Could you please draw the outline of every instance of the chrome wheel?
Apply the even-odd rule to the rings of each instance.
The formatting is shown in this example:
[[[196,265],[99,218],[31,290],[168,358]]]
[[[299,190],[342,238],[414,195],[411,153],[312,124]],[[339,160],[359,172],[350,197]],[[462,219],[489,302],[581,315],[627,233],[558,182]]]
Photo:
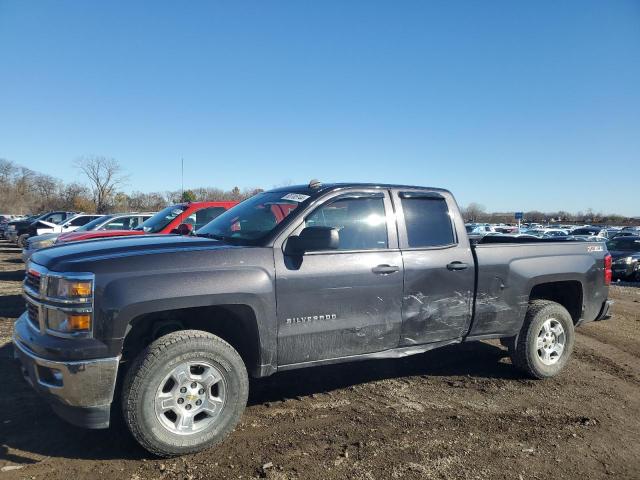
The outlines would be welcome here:
[[[155,410],[156,416],[162,425],[172,433],[184,435],[199,432],[211,426],[219,416],[225,406],[226,394],[226,387],[224,378],[220,370],[208,362],[186,362],[178,365],[167,375],[157,388],[155,399]]]
[[[558,362],[561,357],[565,347],[566,341],[566,335],[564,329],[559,321],[553,318],[549,318],[543,323],[536,339],[536,346],[537,354],[541,362],[546,365],[552,365]]]

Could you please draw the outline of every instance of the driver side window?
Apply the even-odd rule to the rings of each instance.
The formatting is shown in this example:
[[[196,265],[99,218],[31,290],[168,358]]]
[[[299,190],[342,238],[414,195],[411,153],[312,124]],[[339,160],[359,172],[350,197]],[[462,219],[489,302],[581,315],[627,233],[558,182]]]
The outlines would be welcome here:
[[[371,250],[388,248],[388,242],[387,227],[383,197],[369,197],[355,198],[351,197],[338,199],[320,207],[305,219],[305,227],[321,226],[336,228],[339,232],[339,245],[338,250]]]

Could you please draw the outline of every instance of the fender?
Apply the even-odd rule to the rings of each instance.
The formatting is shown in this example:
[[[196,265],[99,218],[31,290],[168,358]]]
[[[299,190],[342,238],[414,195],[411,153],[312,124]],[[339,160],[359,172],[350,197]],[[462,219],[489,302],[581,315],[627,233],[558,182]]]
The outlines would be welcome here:
[[[605,300],[592,302],[591,298],[599,295],[602,290],[598,287],[601,282],[598,272],[602,273],[599,262],[601,257],[586,252],[575,254],[575,243],[567,244],[560,249],[561,254],[549,254],[542,250],[543,245],[532,245],[528,248],[521,246],[483,246],[476,249],[478,261],[478,279],[475,308],[474,321],[470,334],[474,338],[488,335],[493,336],[498,334],[505,336],[517,333],[522,327],[532,291],[537,285],[567,281],[578,282],[582,289],[582,306],[586,307],[584,317],[594,319],[599,312],[588,310],[594,305],[600,307]],[[564,249],[573,251],[565,253]]]
[[[97,302],[99,306],[95,314],[104,320],[98,324],[104,329],[98,334],[104,338],[111,338],[117,341],[120,349],[128,327],[133,320],[141,315],[179,309],[223,305],[244,305],[250,307],[254,312],[257,324],[259,351],[259,367],[261,371],[269,370],[275,366],[277,348],[274,281],[269,272],[261,267],[231,267],[202,271],[160,271],[153,273],[142,272],[138,274],[114,279],[103,285],[99,293],[104,302]]]

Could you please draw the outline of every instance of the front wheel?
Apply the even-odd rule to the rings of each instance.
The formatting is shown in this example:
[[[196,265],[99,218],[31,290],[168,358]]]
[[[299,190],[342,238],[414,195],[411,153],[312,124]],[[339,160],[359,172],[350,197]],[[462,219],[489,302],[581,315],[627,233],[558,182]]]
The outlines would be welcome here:
[[[534,300],[530,304],[521,330],[516,340],[514,349],[510,351],[513,364],[533,378],[541,379],[555,376],[564,368],[572,352],[575,337],[573,320],[566,308],[555,302],[544,300]]]
[[[125,422],[136,440],[146,449],[155,455],[167,457],[197,452],[222,441],[238,423],[246,405],[248,394],[248,376],[243,360],[234,348],[222,339],[206,332],[195,330],[186,330],[172,333],[157,339],[135,359],[125,378],[122,395],[122,405]]]

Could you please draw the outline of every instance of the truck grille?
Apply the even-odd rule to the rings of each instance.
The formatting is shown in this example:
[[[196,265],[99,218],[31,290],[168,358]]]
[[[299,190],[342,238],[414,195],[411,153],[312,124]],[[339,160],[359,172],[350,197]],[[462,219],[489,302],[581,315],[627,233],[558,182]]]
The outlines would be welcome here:
[[[25,281],[25,285],[35,292],[39,294],[40,290],[41,279],[39,275],[29,270],[26,275]]]
[[[38,307],[28,302],[27,301],[27,305],[28,319],[31,324],[38,329],[40,328],[39,321],[39,311]]]

